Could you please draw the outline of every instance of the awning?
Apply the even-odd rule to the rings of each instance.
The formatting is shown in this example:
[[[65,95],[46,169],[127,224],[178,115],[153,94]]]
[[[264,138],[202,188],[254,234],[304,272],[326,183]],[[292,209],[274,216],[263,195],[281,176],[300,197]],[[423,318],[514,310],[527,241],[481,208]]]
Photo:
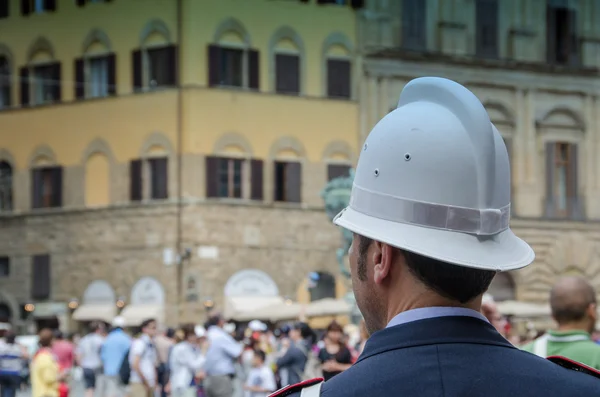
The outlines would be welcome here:
[[[302,305],[298,303],[292,303],[280,302],[273,305],[266,306],[253,311],[238,314],[235,319],[239,321],[264,320],[273,322],[289,320],[298,320],[302,312]]]
[[[351,313],[352,309],[351,305],[345,300],[341,299],[326,298],[320,300],[314,301],[308,304],[306,311],[306,316],[309,317],[334,316],[343,315],[347,315]]]
[[[551,310],[549,304],[539,304],[527,302],[515,301],[510,301],[506,301],[498,302],[497,305],[499,312],[504,315],[512,315],[516,317],[543,317],[551,315]]]
[[[115,304],[81,304],[73,313],[73,319],[77,321],[91,321],[100,320],[109,323],[113,320],[116,315],[116,308]]]
[[[160,305],[127,305],[121,313],[121,317],[123,317],[125,321],[125,325],[129,327],[133,327],[140,326],[142,322],[148,319],[153,319],[160,323],[162,323],[164,319],[164,306]]]
[[[226,297],[224,312],[223,314],[225,318],[241,321],[245,320],[238,320],[239,316],[270,306],[284,303],[284,299],[279,296],[236,296],[234,297]]]

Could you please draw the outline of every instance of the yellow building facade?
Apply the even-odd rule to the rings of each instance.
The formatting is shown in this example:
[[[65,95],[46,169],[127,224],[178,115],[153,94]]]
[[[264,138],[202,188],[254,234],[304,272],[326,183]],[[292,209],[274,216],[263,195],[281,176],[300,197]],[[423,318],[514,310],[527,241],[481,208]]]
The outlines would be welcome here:
[[[23,324],[26,319],[68,318],[76,308],[80,320],[87,320],[89,307],[104,306],[104,317],[114,316],[115,306],[135,307],[172,324],[202,315],[203,302],[215,301],[218,306],[240,305],[249,295],[265,302],[275,295],[294,297],[309,272],[337,276],[334,250],[341,237],[323,213],[320,191],[328,179],[344,173],[354,161],[359,143],[357,89],[360,65],[355,62],[356,11],[352,6],[316,1],[222,0],[44,1],[12,0],[0,19],[0,294],[5,320]],[[327,288],[341,294],[344,289],[339,279]],[[21,309],[26,302],[36,305],[29,317]]]

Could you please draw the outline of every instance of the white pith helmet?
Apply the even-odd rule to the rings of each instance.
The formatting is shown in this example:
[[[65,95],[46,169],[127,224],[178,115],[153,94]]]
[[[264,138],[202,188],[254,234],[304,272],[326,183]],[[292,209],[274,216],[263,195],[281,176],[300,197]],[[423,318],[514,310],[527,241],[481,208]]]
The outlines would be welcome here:
[[[349,206],[336,216],[334,223],[355,233],[408,251],[455,265],[488,270],[505,271],[522,268],[533,262],[535,256],[532,248],[509,229],[510,211],[510,167],[507,150],[500,134],[490,121],[486,110],[474,94],[460,84],[442,78],[426,77],[413,80],[406,85],[401,93],[397,109],[388,114],[373,128],[361,150],[354,181]]]

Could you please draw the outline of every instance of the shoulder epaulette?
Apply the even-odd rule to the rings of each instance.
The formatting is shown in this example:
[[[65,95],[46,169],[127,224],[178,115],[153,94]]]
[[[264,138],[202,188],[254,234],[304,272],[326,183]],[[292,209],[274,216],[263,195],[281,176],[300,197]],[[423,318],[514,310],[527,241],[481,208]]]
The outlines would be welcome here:
[[[563,367],[574,371],[581,372],[586,374],[600,379],[600,371],[581,363],[577,362],[565,357],[561,356],[551,356],[547,358],[550,361]]]
[[[291,385],[289,385],[269,395],[268,397],[285,397],[290,395],[293,393],[298,392],[305,388],[315,385],[324,381],[324,378],[315,378],[307,380]]]

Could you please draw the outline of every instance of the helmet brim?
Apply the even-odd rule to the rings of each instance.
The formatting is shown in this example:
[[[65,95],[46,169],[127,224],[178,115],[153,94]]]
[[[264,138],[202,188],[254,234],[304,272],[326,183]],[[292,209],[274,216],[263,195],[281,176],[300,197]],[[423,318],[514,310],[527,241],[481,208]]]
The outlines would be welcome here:
[[[509,229],[492,236],[480,236],[459,232],[424,227],[406,223],[399,223],[372,217],[361,213],[348,207],[334,218],[333,222],[337,225],[358,234],[392,246],[454,265],[485,270],[501,272],[519,269],[525,267],[533,262],[535,258],[535,253],[527,243],[518,237]]]

